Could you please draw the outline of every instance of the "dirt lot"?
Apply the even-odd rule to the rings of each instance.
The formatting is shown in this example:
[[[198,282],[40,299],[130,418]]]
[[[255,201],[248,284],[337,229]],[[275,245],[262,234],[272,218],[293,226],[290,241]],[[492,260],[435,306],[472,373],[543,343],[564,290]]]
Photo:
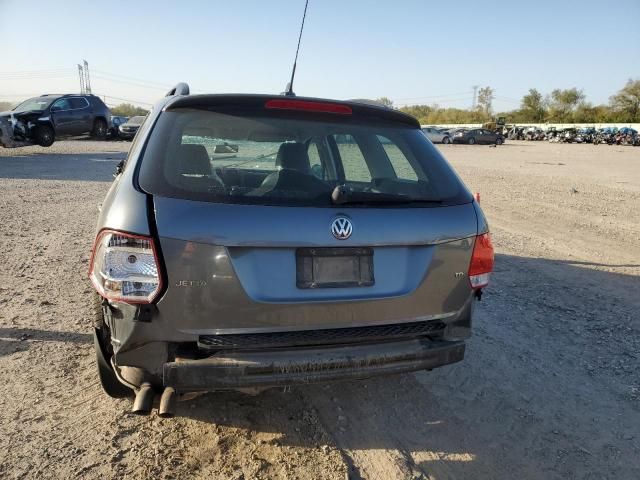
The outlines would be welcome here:
[[[518,142],[499,147],[443,146],[442,150],[473,191],[479,191],[494,234],[497,256],[495,279],[477,311],[475,331],[463,363],[433,371],[365,382],[296,388],[289,392],[271,391],[252,397],[239,394],[209,394],[180,404],[177,419],[131,416],[129,400],[111,400],[101,392],[94,369],[90,329],[90,286],[85,276],[97,209],[109,185],[116,162],[124,156],[128,143],[59,142],[49,149],[0,150],[0,478],[73,478],[370,479],[525,478],[640,479],[640,148]]]

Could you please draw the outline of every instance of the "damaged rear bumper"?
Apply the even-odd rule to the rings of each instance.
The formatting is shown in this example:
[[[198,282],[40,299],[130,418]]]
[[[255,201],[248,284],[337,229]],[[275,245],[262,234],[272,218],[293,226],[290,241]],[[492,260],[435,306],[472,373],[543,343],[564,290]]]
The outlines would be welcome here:
[[[171,387],[180,392],[257,387],[283,386],[333,381],[344,379],[362,379],[376,376],[430,369],[460,361],[464,358],[465,345],[463,341],[437,341],[426,339],[416,339],[403,341],[351,346],[308,348],[293,350],[276,350],[265,352],[225,352],[203,359],[180,359],[163,365],[163,382],[165,387]]]

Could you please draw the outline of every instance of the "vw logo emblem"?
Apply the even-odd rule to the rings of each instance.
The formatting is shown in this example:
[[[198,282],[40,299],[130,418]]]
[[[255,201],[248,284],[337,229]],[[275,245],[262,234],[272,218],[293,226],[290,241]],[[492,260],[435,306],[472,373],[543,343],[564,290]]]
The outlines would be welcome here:
[[[331,223],[331,231],[335,238],[339,240],[344,240],[348,239],[351,235],[353,230],[353,226],[351,221],[345,217],[338,217]]]

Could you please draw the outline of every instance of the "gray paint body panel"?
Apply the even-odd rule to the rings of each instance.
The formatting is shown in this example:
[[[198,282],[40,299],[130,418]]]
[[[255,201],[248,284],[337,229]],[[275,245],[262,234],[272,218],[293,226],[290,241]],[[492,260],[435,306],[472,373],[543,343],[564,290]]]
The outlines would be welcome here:
[[[160,237],[168,275],[167,290],[157,305],[160,314],[171,328],[184,334],[218,334],[348,327],[419,321],[440,318],[454,320],[464,309],[472,294],[467,276],[456,276],[457,272],[467,272],[474,240],[468,238],[441,244],[436,247],[375,247],[374,252],[374,271],[378,278],[411,272],[398,283],[382,281],[379,287],[361,287],[356,294],[350,289],[301,290],[295,287],[294,248],[281,248],[272,260],[288,256],[288,262],[269,261],[249,269],[235,261],[226,247]],[[256,269],[265,269],[259,276],[266,276],[275,271],[271,279],[276,285],[266,292],[282,297],[265,299],[263,292],[255,298],[255,273]],[[376,265],[376,255],[381,258],[383,249],[390,249],[388,262]],[[415,262],[416,258],[424,259],[424,263]],[[419,253],[410,257],[411,250]],[[392,267],[394,258],[398,266]]]
[[[161,237],[226,246],[302,247],[321,246],[328,247],[412,245],[431,245],[473,236],[478,232],[476,214],[472,203],[456,206],[433,208],[333,208],[265,206],[228,204],[190,201],[172,198],[154,197],[157,227]],[[336,216],[347,216],[354,225],[352,236],[346,240],[336,240],[329,229]]]
[[[167,290],[158,304],[159,312],[182,333],[209,334],[346,327],[457,317],[473,294],[466,276],[477,228],[477,220],[473,204],[442,208],[316,208],[233,205],[154,197],[155,216],[168,278]],[[373,246],[375,286],[329,289],[300,289],[296,287],[295,251],[297,247],[345,247],[362,245]],[[349,216],[355,227],[348,240],[336,240],[329,230],[335,215]]]
[[[113,183],[100,209],[97,231],[107,228],[145,235],[150,234],[147,212],[146,194],[137,191],[133,186],[131,178],[125,172],[118,177]]]

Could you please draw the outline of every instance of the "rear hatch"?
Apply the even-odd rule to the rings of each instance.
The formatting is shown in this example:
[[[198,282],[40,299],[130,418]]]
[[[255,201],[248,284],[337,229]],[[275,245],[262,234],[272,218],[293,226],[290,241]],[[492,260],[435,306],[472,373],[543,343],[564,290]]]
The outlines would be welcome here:
[[[437,150],[424,138],[415,119],[391,110],[350,103],[254,96],[190,96],[175,100],[160,116],[143,157],[138,178],[141,189],[152,195],[157,229],[167,282],[166,291],[157,305],[160,317],[175,330],[196,335],[337,328],[454,319],[472,297],[467,274],[478,223],[470,194]]]

